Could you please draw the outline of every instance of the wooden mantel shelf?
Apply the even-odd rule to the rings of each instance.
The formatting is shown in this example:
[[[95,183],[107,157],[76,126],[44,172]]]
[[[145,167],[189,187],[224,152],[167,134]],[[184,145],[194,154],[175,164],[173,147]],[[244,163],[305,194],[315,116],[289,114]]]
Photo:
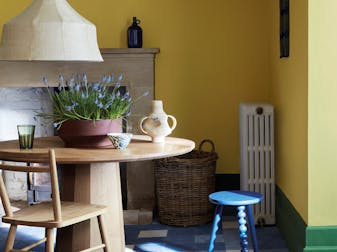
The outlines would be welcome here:
[[[101,48],[100,50],[103,55],[106,54],[156,54],[160,52],[159,48]]]
[[[160,52],[158,48],[102,48],[101,52],[105,62],[68,62],[36,61],[32,62],[26,61],[0,61],[0,87],[44,87],[42,80],[43,76],[46,76],[49,81],[49,86],[57,86],[57,82],[59,74],[62,73],[67,79],[73,74],[86,72],[90,81],[96,81],[101,78],[102,74],[111,73],[129,73],[130,71],[139,70],[139,66],[146,64],[152,65],[156,54]]]

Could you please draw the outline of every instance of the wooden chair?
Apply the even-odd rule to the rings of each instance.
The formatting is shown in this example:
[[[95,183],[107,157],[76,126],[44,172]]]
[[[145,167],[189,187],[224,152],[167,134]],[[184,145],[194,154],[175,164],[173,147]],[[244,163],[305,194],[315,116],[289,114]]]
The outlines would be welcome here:
[[[41,160],[41,163],[45,163],[48,165],[30,166],[25,163],[22,167],[17,164],[1,164],[0,169],[5,170],[24,172],[49,172],[51,177],[52,195],[52,201],[38,204],[22,209],[16,212],[12,212],[11,208],[11,204],[8,197],[2,176],[0,174],[0,195],[5,211],[5,215],[2,219],[4,223],[9,223],[10,227],[5,247],[5,252],[28,251],[40,244],[45,242],[46,251],[50,252],[54,251],[54,232],[55,228],[60,228],[75,224],[92,218],[97,217],[102,240],[102,244],[83,251],[92,251],[103,248],[105,252],[111,252],[108,244],[102,214],[108,209],[104,206],[78,203],[74,202],[61,202],[60,197],[57,173],[55,154],[54,149],[47,152],[41,153],[22,152],[22,154],[13,156],[9,161],[19,161],[24,162],[27,157],[34,160]],[[13,249],[16,231],[18,225],[41,227],[46,228],[46,237],[24,248],[18,249]]]

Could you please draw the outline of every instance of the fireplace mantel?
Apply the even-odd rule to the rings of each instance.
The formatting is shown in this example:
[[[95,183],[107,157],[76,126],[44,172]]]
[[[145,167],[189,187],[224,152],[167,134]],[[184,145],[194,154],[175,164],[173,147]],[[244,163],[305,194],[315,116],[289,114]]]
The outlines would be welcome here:
[[[159,48],[103,48],[102,47],[101,52],[103,55],[114,54],[123,54],[124,56],[129,55],[137,56],[138,55],[140,57],[144,57],[141,55],[154,55],[158,53],[159,53]]]
[[[33,121],[34,111],[46,106],[47,98],[46,93],[38,92],[44,85],[42,79],[43,75],[47,77],[50,86],[58,86],[58,77],[61,72],[66,80],[73,74],[86,72],[89,81],[96,81],[101,79],[102,75],[113,73],[118,74],[122,73],[124,77],[121,85],[126,86],[132,97],[138,97],[146,91],[150,94],[140,100],[132,109],[132,113],[128,121],[128,130],[134,133],[139,133],[137,128],[139,119],[143,116],[149,114],[151,110],[151,102],[154,98],[154,79],[155,57],[159,50],[155,48],[115,48],[113,49],[100,49],[105,62],[96,63],[90,62],[26,62],[0,61],[0,99],[3,104],[0,113],[4,117],[0,118],[0,138],[3,132],[4,137],[8,137],[8,128],[12,129],[16,129],[15,125],[21,123],[39,123]],[[122,169],[122,175],[127,178],[127,209],[148,209],[150,214],[154,205],[154,187],[153,166],[151,161],[136,162],[128,163],[126,169]],[[17,190],[22,190],[25,177],[18,182]],[[12,124],[7,121],[11,114],[15,120]],[[16,137],[16,131],[11,136]],[[15,176],[10,181],[15,181]],[[17,195],[16,190],[14,194]]]
[[[141,76],[140,72],[147,71],[153,66],[155,55],[160,52],[158,48],[103,48],[101,52],[105,62],[48,62],[50,61],[38,62],[10,61],[0,61],[0,87],[43,87],[42,77],[45,76],[48,78],[50,86],[57,86],[58,75],[61,73],[67,78],[73,74],[85,72],[87,73],[89,79],[94,81],[100,79],[102,74],[115,73],[122,73],[126,75],[127,80],[132,80],[134,75]],[[136,80],[142,82],[142,78]]]

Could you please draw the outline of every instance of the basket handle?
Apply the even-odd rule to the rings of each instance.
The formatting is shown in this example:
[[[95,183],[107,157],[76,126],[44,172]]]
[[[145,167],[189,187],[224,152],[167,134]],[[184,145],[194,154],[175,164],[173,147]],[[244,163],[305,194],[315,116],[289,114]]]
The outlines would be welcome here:
[[[212,153],[215,152],[215,146],[212,140],[208,139],[204,139],[199,145],[199,149],[197,150],[201,151],[202,149],[203,144],[207,142],[208,143],[210,144],[212,148],[211,151]]]

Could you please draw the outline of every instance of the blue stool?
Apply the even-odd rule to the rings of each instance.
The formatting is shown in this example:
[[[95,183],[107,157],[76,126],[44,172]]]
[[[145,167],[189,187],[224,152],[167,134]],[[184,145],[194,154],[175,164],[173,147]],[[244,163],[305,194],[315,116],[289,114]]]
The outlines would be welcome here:
[[[258,252],[258,247],[255,228],[254,219],[251,205],[258,203],[264,198],[261,194],[255,192],[241,191],[219,191],[221,192],[216,192],[209,195],[209,199],[212,203],[217,204],[213,224],[210,242],[209,245],[208,252],[212,252],[214,249],[214,244],[216,237],[217,230],[219,229],[219,225],[221,225],[221,218],[224,205],[231,206],[237,206],[238,212],[238,219],[240,236],[241,252],[248,252],[248,241],[246,232],[247,230],[245,216],[246,218],[245,208],[247,211],[248,219],[253,246],[254,252]]]

